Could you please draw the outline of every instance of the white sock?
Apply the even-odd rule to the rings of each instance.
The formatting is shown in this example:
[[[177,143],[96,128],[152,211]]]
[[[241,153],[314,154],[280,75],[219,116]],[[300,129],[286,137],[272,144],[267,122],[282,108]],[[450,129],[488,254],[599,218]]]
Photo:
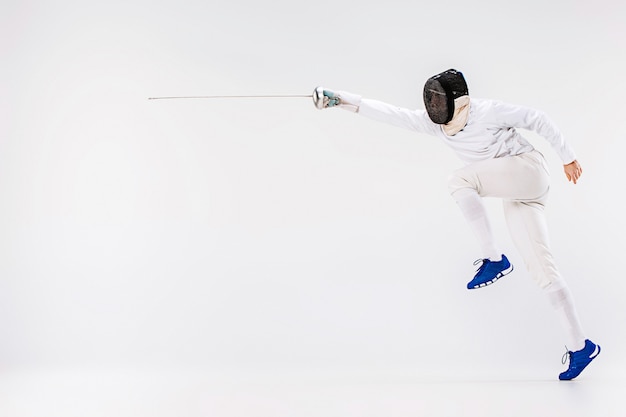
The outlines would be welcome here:
[[[501,253],[495,246],[495,241],[485,207],[480,196],[475,191],[468,189],[456,191],[453,195],[466,220],[476,237],[478,241],[483,257],[496,262],[502,260]]]
[[[584,347],[586,339],[575,308],[573,297],[568,287],[563,284],[555,288],[551,288],[554,284],[546,289],[548,298],[566,332],[567,349],[571,351],[577,351]]]

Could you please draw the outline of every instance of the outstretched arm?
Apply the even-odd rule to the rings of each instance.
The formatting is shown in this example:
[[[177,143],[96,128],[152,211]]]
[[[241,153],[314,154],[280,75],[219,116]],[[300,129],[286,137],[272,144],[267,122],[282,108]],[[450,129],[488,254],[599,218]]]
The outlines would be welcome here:
[[[439,127],[430,121],[424,110],[411,110],[395,106],[376,100],[363,98],[359,95],[350,93],[343,91],[334,91],[326,89],[322,87],[318,87],[314,90],[313,99],[315,105],[318,109],[322,109],[338,107],[347,110],[358,113],[368,118],[407,129],[429,134],[435,134]]]

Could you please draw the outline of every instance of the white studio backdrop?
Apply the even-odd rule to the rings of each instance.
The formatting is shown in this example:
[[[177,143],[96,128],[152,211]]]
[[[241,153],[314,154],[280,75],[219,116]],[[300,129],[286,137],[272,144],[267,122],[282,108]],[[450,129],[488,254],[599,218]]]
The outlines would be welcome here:
[[[464,288],[478,256],[474,242],[446,188],[447,174],[461,162],[436,139],[376,123],[340,110],[316,111],[310,99],[192,100],[148,101],[151,96],[229,94],[310,94],[317,85],[350,91],[412,109],[422,106],[421,89],[427,77],[452,67],[465,72],[471,94],[536,107],[549,114],[575,147],[585,173],[576,187],[566,181],[557,158],[541,137],[527,136],[548,158],[553,184],[548,216],[555,254],[576,298],[584,327],[606,350],[594,373],[605,376],[624,371],[624,284],[620,265],[625,242],[621,168],[626,146],[623,127],[625,6],[614,2],[452,2],[444,8],[436,2],[392,2],[369,4],[358,1],[274,2],[235,1],[4,1],[0,7],[0,80],[0,372],[123,369],[148,372],[193,371],[208,373],[335,373],[432,377],[557,377],[564,338],[543,294],[533,285],[509,239],[498,202],[489,202],[495,229],[517,270],[494,287],[471,293]]]

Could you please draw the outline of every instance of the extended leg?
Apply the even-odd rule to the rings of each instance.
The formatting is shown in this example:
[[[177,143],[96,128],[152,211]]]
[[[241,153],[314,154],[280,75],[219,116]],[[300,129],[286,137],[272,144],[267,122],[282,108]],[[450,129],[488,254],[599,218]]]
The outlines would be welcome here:
[[[560,275],[551,253],[548,238],[547,228],[543,211],[543,204],[535,203],[525,203],[506,201],[505,206],[505,213],[512,238],[523,258],[525,263],[533,278],[544,291],[564,330],[568,350],[564,358],[569,358],[569,368],[558,376],[560,380],[570,380],[577,377],[591,362],[600,352],[600,347],[586,338],[579,319],[573,297],[566,283]]]
[[[522,257],[527,268],[535,282],[544,290],[549,300],[565,330],[568,347],[574,350],[582,349],[585,343],[584,333],[577,314],[573,298],[555,263],[550,247],[543,203],[528,203],[505,201],[504,206],[505,217],[513,241]]]

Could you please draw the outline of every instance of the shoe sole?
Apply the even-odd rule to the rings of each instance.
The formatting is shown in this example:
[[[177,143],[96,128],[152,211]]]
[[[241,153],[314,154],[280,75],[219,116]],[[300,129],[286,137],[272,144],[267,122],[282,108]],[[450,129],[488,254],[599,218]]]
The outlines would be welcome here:
[[[509,274],[513,271],[514,267],[511,263],[510,267],[502,271],[495,276],[492,280],[476,285],[469,289],[477,289],[485,287],[490,285],[494,283],[501,278]]]

